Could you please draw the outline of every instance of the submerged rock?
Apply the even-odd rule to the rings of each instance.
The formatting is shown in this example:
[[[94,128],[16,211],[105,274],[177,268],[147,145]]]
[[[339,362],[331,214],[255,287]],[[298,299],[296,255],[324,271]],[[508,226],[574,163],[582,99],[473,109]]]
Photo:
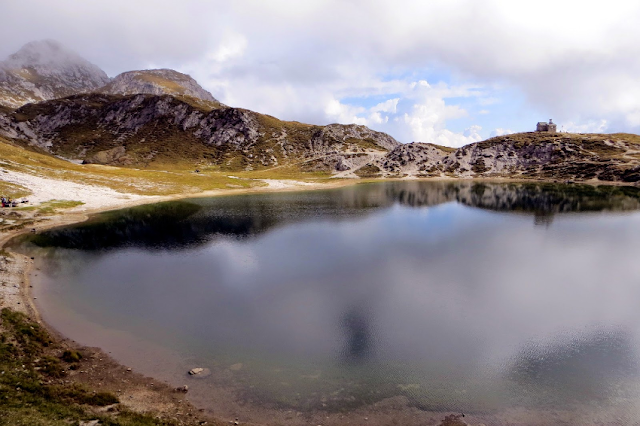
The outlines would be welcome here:
[[[196,367],[188,371],[189,376],[197,378],[205,377],[210,375],[211,371],[207,368]]]
[[[189,375],[196,375],[201,373],[205,370],[202,368],[196,367],[198,368],[194,368],[188,371]]]
[[[462,420],[462,417],[464,417],[464,414],[453,414],[446,416],[438,426],[469,426],[468,423],[467,423]]]

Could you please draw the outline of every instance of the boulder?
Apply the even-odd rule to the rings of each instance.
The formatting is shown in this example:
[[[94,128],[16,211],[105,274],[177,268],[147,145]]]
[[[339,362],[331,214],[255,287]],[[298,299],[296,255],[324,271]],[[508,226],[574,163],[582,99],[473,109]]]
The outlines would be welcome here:
[[[204,370],[204,368],[197,367],[190,370],[189,370],[188,374],[191,375],[196,375],[201,374]]]

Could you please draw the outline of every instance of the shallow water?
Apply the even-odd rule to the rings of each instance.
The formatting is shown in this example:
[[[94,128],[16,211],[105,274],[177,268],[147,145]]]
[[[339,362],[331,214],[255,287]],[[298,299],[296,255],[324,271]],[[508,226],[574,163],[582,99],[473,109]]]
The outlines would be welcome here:
[[[243,410],[292,410],[302,413],[346,413],[401,395],[408,405],[427,411],[457,411],[494,415],[516,409],[552,411],[589,407],[603,414],[605,424],[624,423],[638,414],[640,403],[640,210],[640,190],[575,186],[412,182],[390,182],[325,191],[234,196],[192,200],[141,207],[100,215],[87,223],[47,232],[24,244],[39,259],[35,290],[45,319],[64,334],[84,344],[98,345],[144,373],[178,384],[190,383],[190,398],[223,416],[234,417]],[[186,369],[197,366],[209,368],[213,374],[196,381],[185,376]]]

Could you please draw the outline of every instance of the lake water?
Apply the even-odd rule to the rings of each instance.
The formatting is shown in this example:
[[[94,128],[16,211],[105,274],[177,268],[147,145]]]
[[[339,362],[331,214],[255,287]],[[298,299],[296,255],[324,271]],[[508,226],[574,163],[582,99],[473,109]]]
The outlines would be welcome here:
[[[85,223],[29,237],[28,250],[38,258],[34,287],[44,319],[64,334],[84,344],[100,346],[139,371],[177,385],[189,384],[189,398],[222,417],[276,424],[337,424],[349,416],[414,413],[402,423],[424,424],[420,413],[465,412],[469,418],[489,424],[636,424],[640,414],[640,190],[633,188],[515,184],[420,182],[390,182],[323,191],[232,196],[171,202],[102,214]],[[185,374],[192,367],[208,368],[212,374],[196,380]]]

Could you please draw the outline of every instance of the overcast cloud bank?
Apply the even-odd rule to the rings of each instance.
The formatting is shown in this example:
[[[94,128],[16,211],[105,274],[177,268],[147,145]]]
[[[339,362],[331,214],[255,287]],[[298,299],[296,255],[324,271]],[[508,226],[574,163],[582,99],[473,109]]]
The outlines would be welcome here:
[[[535,122],[551,118],[567,131],[640,131],[640,45],[636,42],[640,35],[640,3],[615,0],[600,4],[571,1],[500,1],[496,0],[394,1],[370,0],[366,1],[308,0],[303,2],[242,0],[232,2],[195,0],[178,2],[112,0],[108,2],[25,0],[0,4],[1,34],[0,57],[4,58],[31,40],[49,38],[57,40],[101,67],[111,76],[127,70],[165,67],[188,73],[222,102],[287,119],[320,124],[335,122],[364,124],[376,130],[385,131],[403,142],[420,141],[455,146],[514,131],[533,131]]]

